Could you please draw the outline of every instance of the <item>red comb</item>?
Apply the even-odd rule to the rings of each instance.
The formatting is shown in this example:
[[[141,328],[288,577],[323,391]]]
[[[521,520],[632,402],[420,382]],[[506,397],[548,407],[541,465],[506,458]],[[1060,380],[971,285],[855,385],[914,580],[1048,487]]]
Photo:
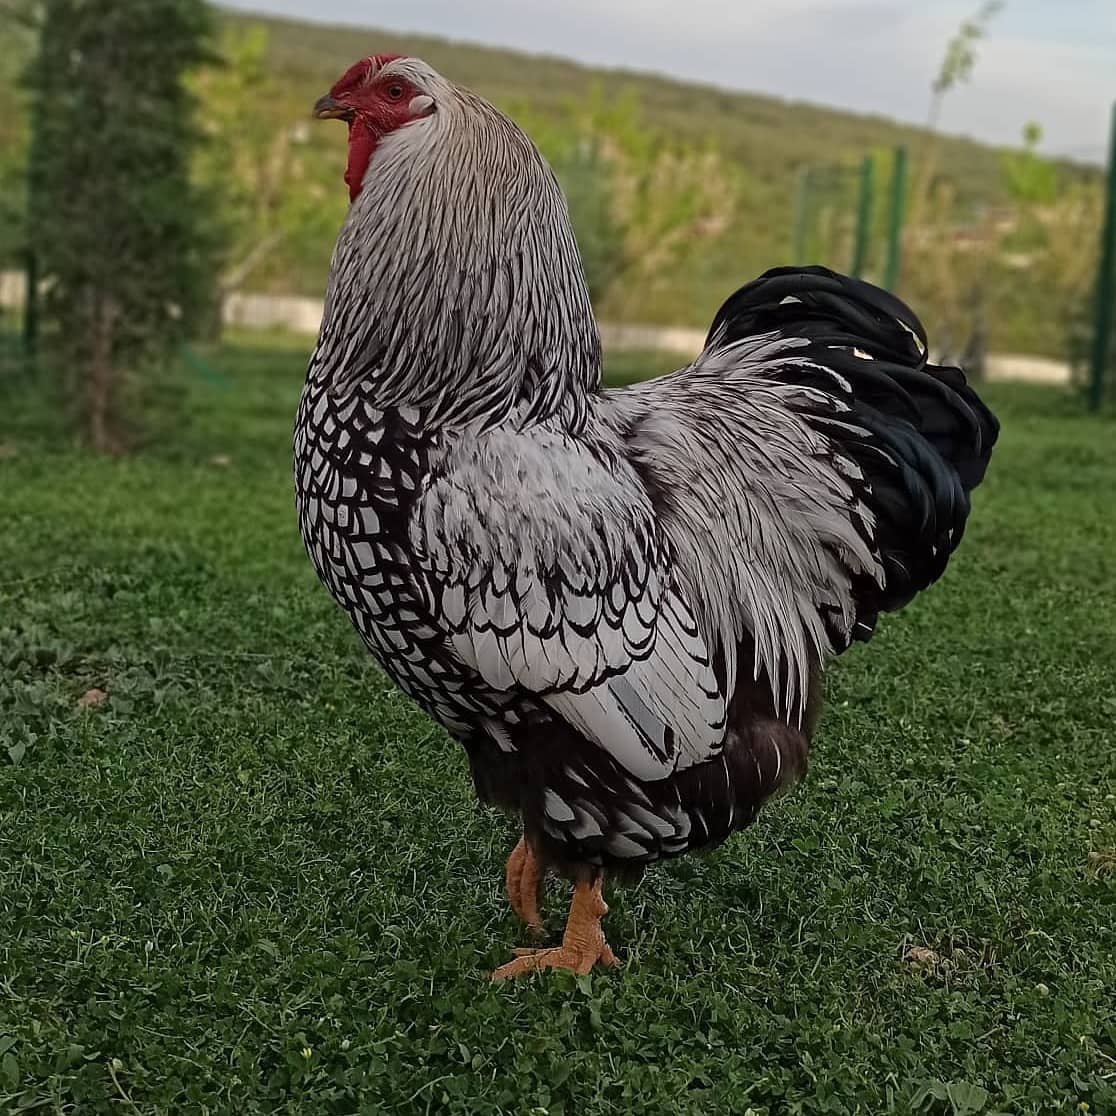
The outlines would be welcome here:
[[[331,95],[338,96],[342,94],[347,90],[358,87],[364,83],[369,77],[369,70],[373,76],[385,66],[391,62],[405,56],[394,54],[379,54],[364,58],[350,67],[333,86],[330,91]]]

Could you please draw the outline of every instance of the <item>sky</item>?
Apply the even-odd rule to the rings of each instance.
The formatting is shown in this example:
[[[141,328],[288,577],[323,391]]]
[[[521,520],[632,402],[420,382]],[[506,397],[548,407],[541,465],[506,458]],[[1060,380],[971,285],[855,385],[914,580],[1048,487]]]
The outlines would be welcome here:
[[[948,41],[962,20],[979,8],[979,0],[398,0],[222,0],[227,6],[337,23],[423,33],[567,57],[586,63],[658,72],[696,81],[922,122],[926,119],[930,87]],[[941,128],[999,144],[1017,143],[1028,120],[1042,124],[1046,152],[1099,162],[1106,152],[1109,115],[1116,96],[1116,0],[1007,0],[982,44],[971,83],[951,93],[943,105]]]

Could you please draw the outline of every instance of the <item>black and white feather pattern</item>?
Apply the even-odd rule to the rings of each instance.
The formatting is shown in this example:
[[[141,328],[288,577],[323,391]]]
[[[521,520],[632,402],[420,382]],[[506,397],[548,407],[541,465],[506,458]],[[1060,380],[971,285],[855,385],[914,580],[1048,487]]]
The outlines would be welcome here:
[[[753,819],[762,801],[801,777],[817,711],[819,671],[829,657],[871,634],[881,612],[900,607],[939,576],[957,543],[996,436],[996,422],[956,370],[930,366],[921,326],[905,306],[880,290],[819,268],[770,272],[726,301],[696,362],[672,375],[619,391],[600,391],[596,333],[563,202],[549,173],[511,122],[411,60],[407,75],[439,103],[436,121],[376,155],[338,247],[323,328],[295,425],[295,470],[300,528],[318,573],[391,677],[466,745],[481,797],[518,810],[539,853],[571,871],[598,865],[627,868],[718,842]],[[444,209],[445,182],[454,182],[460,204]]]
[[[411,542],[456,655],[499,692],[527,692],[588,738],[602,742],[633,776],[650,780],[710,757],[723,741],[727,698],[713,675],[711,651],[697,623],[692,605],[675,581],[668,540],[661,533],[652,503],[617,440],[604,428],[575,440],[546,425],[524,430],[495,430],[447,455],[415,511]]]
[[[666,377],[606,396],[647,486],[658,495],[659,517],[667,523],[684,571],[705,606],[705,623],[729,649],[745,632],[754,646],[753,674],[770,679],[777,708],[790,717],[805,709],[809,664],[872,634],[879,612],[899,608],[941,575],[964,530],[970,491],[982,478],[999,426],[957,370],[929,365],[922,325],[898,299],[870,285],[819,268],[774,270],[731,296],[714,319],[705,351],[693,365]]]

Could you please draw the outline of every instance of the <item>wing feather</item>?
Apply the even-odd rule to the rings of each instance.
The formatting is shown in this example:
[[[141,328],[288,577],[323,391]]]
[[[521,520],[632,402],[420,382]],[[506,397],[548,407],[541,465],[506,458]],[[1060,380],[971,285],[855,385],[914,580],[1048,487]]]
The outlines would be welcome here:
[[[450,647],[489,686],[516,699],[532,695],[613,756],[636,779],[657,779],[716,754],[724,741],[727,699],[714,674],[711,653],[695,610],[675,582],[670,552],[638,477],[622,457],[534,427],[529,436],[505,429],[489,432],[444,462],[411,519],[413,550],[421,559],[429,597],[450,633]]]

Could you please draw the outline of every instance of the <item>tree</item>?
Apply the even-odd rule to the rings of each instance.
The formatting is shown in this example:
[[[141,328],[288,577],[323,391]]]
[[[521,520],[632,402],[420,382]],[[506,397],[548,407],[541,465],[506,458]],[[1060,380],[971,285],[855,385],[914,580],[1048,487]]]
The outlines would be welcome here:
[[[195,159],[195,174],[218,202],[226,253],[218,285],[221,296],[233,293],[250,280],[257,284],[275,258],[289,271],[297,269],[297,260],[315,255],[321,245],[332,243],[348,205],[343,189],[324,190],[313,179],[321,164],[310,144],[312,124],[307,104],[294,111],[270,60],[268,28],[257,23],[246,27],[227,26],[220,37],[219,64],[197,72],[190,84],[198,99],[198,117],[205,136]]]
[[[5,98],[0,110],[0,266],[9,266],[21,258],[25,249],[25,229],[27,152],[29,138],[26,117],[21,104],[16,100],[19,77],[30,51],[29,44],[36,29],[36,13],[33,5],[22,0],[0,0],[0,34],[3,38],[5,48],[0,53],[0,87],[11,91],[10,98]]]
[[[513,117],[524,127],[554,167],[566,194],[594,304],[599,312],[620,320],[641,320],[656,303],[678,313],[675,273],[722,244],[740,198],[742,177],[714,146],[670,142],[648,125],[637,98],[631,92],[608,100],[599,88],[564,103],[560,117],[540,116],[527,105],[510,106]],[[698,307],[697,314],[708,314],[707,306]]]
[[[994,244],[987,211],[963,215],[955,182],[947,178],[937,180],[940,139],[938,128],[944,98],[952,89],[971,80],[977,59],[977,44],[986,37],[990,23],[1003,7],[1003,0],[984,0],[975,14],[963,22],[948,43],[931,88],[925,137],[908,208],[904,256],[904,294],[932,310],[934,330],[947,357],[956,358],[968,334],[983,334],[983,286],[987,282]]]
[[[1088,350],[1095,293],[1094,282],[1103,210],[1103,181],[1096,178],[1068,177],[1054,163],[1037,153],[1043,136],[1041,125],[1031,121],[1023,129],[1023,150],[1002,153],[1001,164],[1006,190],[1014,205],[1015,221],[1002,237],[996,257],[1001,285],[1016,296],[1003,300],[1015,334],[1030,343],[1035,336],[1034,315],[1027,310],[1041,298],[1046,318],[1055,328],[1074,364]]]
[[[1023,127],[1021,149],[1000,153],[999,205],[964,206],[952,181],[943,178],[930,193],[917,241],[913,241],[905,293],[924,313],[936,342],[950,357],[961,358],[974,333],[981,333],[987,324],[990,345],[1052,355],[1063,355],[1067,348],[1080,350],[1092,288],[1103,203],[1103,180],[1085,171],[1058,165],[1038,153],[1043,129],[1032,121]]]
[[[1023,146],[1022,151],[1010,151],[1002,153],[1000,157],[1001,169],[1009,196],[1020,205],[1050,205],[1055,202],[1058,190],[1058,179],[1057,166],[1037,153],[1043,137],[1043,130],[1039,123],[1032,121],[1024,125],[1022,136]]]
[[[209,12],[204,0],[45,0],[38,51],[30,72],[35,135],[32,147],[30,241],[45,283],[44,341],[65,382],[89,441],[100,452],[118,452],[125,444],[127,389],[144,380],[189,333],[204,312],[212,284],[212,231],[205,199],[191,183],[189,169],[195,141],[192,100],[184,84],[184,74],[208,58]]]
[[[931,88],[931,97],[927,128],[932,133],[936,132],[944,95],[956,86],[970,80],[976,60],[976,44],[986,36],[988,26],[992,18],[1003,8],[1003,0],[985,0],[974,16],[962,22],[957,32],[949,41],[940,67]]]
[[[938,72],[932,84],[926,129],[927,134],[911,212],[911,222],[916,225],[922,218],[929,202],[937,167],[939,144],[938,126],[944,98],[952,89],[971,80],[977,58],[976,46],[986,36],[989,24],[1003,7],[1003,0],[984,0],[975,15],[963,21],[955,34],[949,41]]]
[[[37,0],[0,0],[0,35],[5,47],[0,53],[0,269],[25,269],[27,301],[24,310],[24,345],[17,348],[6,345],[0,335],[0,375],[7,371],[9,355],[17,360],[11,367],[23,367],[34,343],[35,305],[31,297],[34,271],[28,244],[28,160],[30,133],[21,78],[33,53],[41,14]],[[0,325],[5,325],[3,313],[0,309]]]

